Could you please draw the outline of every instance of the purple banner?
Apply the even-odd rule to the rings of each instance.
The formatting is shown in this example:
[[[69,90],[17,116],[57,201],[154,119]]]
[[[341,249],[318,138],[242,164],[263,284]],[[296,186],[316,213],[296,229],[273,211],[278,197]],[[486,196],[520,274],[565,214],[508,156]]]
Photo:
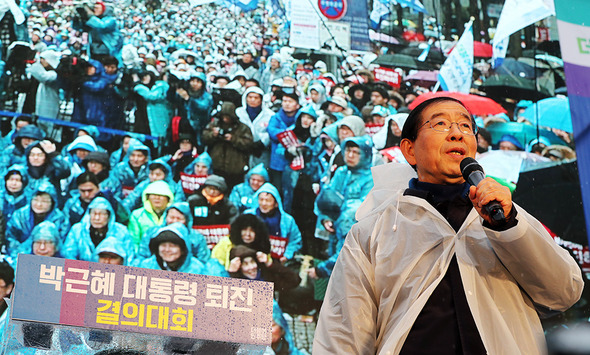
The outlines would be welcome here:
[[[157,270],[20,254],[13,295],[12,319],[132,332],[260,345],[271,345],[273,283]],[[33,299],[37,304],[31,305]]]

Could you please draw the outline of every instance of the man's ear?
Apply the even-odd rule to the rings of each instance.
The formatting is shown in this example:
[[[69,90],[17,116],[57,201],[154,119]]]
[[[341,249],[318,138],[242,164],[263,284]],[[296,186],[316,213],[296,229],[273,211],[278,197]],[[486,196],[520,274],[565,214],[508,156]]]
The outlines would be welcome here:
[[[406,138],[404,138],[400,143],[400,148],[406,160],[409,164],[413,166],[416,165],[416,160],[414,152],[414,142]]]

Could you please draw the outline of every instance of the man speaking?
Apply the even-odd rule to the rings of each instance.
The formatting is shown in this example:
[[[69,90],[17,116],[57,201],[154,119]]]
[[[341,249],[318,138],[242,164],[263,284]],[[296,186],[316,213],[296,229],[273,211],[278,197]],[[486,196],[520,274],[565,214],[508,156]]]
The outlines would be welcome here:
[[[488,177],[471,186],[463,178],[460,166],[463,159],[475,156],[477,145],[477,128],[471,115],[461,102],[451,98],[434,98],[419,105],[411,112],[403,128],[400,148],[410,165],[386,164],[373,169],[374,188],[356,214],[358,222],[349,232],[332,274],[316,330],[313,354],[543,354],[547,351],[539,317],[566,310],[580,298],[583,287],[581,272],[575,260],[551,238],[540,222],[511,201],[510,190]],[[490,204],[500,205],[505,217],[490,216]]]

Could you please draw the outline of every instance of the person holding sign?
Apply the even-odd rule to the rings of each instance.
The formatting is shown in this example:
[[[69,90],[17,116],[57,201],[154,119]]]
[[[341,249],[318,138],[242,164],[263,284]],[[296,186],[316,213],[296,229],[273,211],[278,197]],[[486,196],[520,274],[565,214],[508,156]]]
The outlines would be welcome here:
[[[244,211],[247,214],[254,214],[263,220],[268,229],[271,246],[271,256],[283,262],[292,259],[296,253],[300,251],[302,244],[301,233],[292,216],[284,211],[282,207],[282,201],[278,191],[271,183],[265,183],[257,192],[255,196],[258,202],[258,207]]]

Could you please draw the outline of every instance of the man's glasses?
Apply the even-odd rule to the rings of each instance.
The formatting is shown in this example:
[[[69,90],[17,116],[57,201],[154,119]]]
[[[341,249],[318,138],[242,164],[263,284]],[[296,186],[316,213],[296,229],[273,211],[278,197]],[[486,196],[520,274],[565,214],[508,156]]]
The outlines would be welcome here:
[[[477,126],[474,126],[472,122],[466,121],[452,122],[446,119],[437,119],[431,120],[425,122],[420,128],[424,127],[425,125],[429,124],[430,128],[438,132],[444,133],[448,133],[451,129],[453,124],[456,124],[460,132],[467,135],[473,135],[477,134]]]

